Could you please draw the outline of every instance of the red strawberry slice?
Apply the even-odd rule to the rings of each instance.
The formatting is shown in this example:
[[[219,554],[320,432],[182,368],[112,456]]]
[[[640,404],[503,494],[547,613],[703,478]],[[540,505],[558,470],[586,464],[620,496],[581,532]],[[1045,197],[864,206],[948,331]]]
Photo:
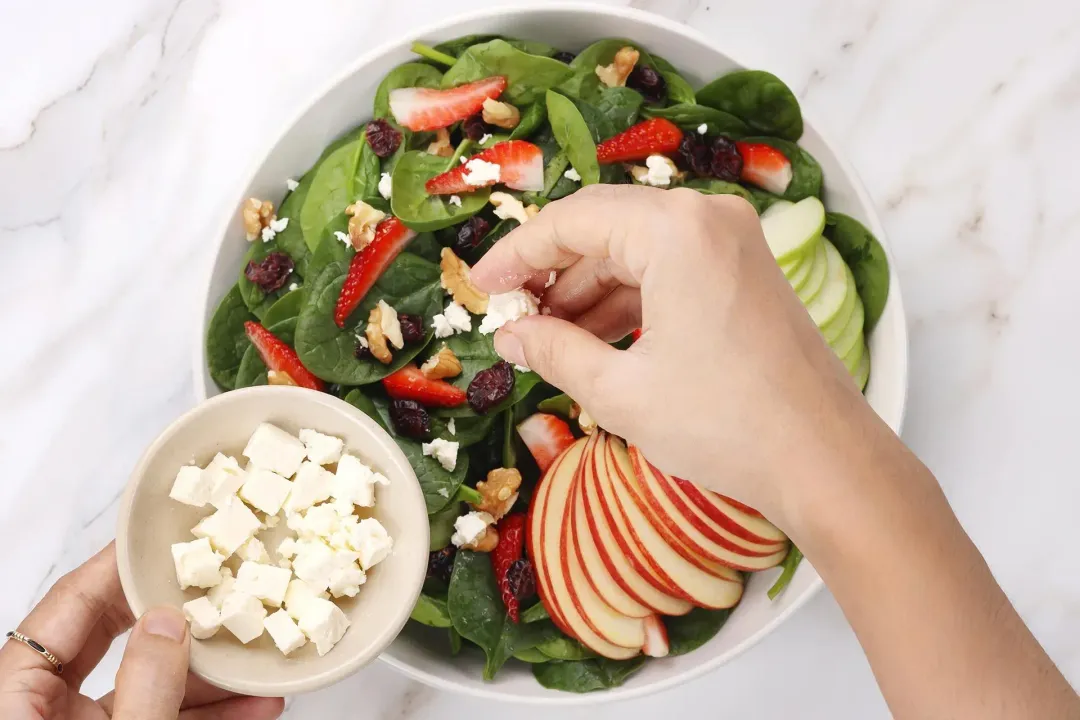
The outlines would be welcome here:
[[[442,380],[432,380],[426,377],[419,368],[413,365],[408,365],[382,380],[385,389],[390,398],[416,401],[428,407],[454,407],[464,404],[468,398],[465,391]]]
[[[638,341],[642,336],[643,330],[639,328],[632,331],[631,335],[632,339],[632,343]]]
[[[542,472],[547,470],[558,456],[568,447],[574,443],[575,438],[568,424],[557,416],[545,413],[535,413],[517,426],[517,430]]]
[[[597,148],[597,160],[603,164],[644,160],[653,154],[665,154],[677,151],[683,138],[682,130],[666,118],[652,118],[636,124],[625,131],[601,143]]]
[[[519,600],[510,585],[508,576],[511,566],[522,557],[525,541],[526,514],[522,513],[514,513],[507,516],[500,521],[497,527],[498,535],[498,543],[491,555],[492,563],[499,591],[510,618],[516,624],[519,620]]]
[[[471,192],[483,187],[501,183],[513,189],[525,191],[541,191],[544,186],[543,174],[544,168],[542,150],[534,144],[521,140],[512,140],[499,143],[471,157],[468,162],[460,165],[427,181],[425,187],[428,193],[434,195],[447,195]],[[474,184],[467,182],[466,177],[476,171],[472,164],[478,160],[500,166],[498,180],[485,178],[482,183]]]
[[[447,127],[480,112],[485,100],[497,98],[507,87],[507,77],[494,76],[448,89],[415,88],[401,88],[390,91],[388,99],[391,111],[398,123],[415,132],[436,130]]]
[[[736,146],[743,159],[743,166],[740,179],[777,195],[782,195],[787,189],[793,177],[792,166],[787,157],[777,149],[762,143],[736,142]]]
[[[287,374],[296,385],[315,390],[324,390],[324,383],[304,367],[295,350],[260,324],[249,320],[245,325],[246,335],[257,351],[268,370]]]
[[[354,255],[336,305],[334,315],[335,323],[343,329],[347,320],[383,272],[415,236],[416,232],[408,228],[397,217],[390,217],[377,225],[373,241],[362,250]]]
[[[654,614],[646,617],[644,621],[646,638],[644,647],[642,649],[643,654],[649,657],[661,658],[668,655],[670,650],[667,630],[660,617]]]

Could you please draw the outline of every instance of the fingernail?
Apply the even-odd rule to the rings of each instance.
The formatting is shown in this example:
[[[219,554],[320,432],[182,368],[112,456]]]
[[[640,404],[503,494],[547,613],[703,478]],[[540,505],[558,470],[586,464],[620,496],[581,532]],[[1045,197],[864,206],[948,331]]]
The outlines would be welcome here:
[[[164,637],[179,643],[183,641],[187,632],[186,620],[181,612],[171,607],[164,606],[151,609],[142,617],[142,624],[145,631],[150,634]]]
[[[524,350],[520,339],[513,334],[512,331],[504,327],[497,332],[494,341],[495,350],[503,359],[513,364],[527,366]]]

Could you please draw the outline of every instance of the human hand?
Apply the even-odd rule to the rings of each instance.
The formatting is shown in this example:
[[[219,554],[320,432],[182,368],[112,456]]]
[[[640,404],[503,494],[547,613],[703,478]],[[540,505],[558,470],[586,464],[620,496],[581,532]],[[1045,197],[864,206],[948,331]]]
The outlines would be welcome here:
[[[60,579],[17,629],[42,645],[63,662],[63,673],[58,675],[51,663],[32,649],[10,638],[0,650],[0,717],[13,720],[96,720],[108,718],[119,720],[267,720],[278,717],[283,709],[283,699],[239,697],[214,687],[188,673],[190,638],[186,621],[180,611],[170,607],[152,608],[135,623],[122,591],[117,569],[114,543],[109,545],[86,563]],[[134,625],[116,680],[116,690],[95,701],[80,693],[81,684],[102,659],[115,638]]]
[[[562,270],[555,285],[542,295],[551,316],[532,316],[504,326],[495,337],[496,350],[509,361],[527,365],[578,401],[601,426],[637,444],[651,461],[668,472],[753,505],[783,526],[791,486],[800,483],[807,465],[843,456],[852,433],[873,416],[847,372],[825,343],[785,279],[764,240],[757,215],[748,203],[734,196],[706,196],[691,190],[595,185],[546,206],[538,216],[506,236],[473,268],[472,279],[483,291],[502,292],[524,284],[541,292],[551,268]],[[644,333],[631,349],[622,352],[607,345],[640,326]]]

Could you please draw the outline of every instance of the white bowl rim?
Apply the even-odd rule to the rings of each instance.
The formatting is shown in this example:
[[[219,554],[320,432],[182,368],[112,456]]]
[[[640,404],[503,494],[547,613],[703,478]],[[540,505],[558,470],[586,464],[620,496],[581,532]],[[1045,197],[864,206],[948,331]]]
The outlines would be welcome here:
[[[437,36],[447,27],[508,12],[523,13],[541,11],[611,16],[654,25],[698,43],[715,47],[713,42],[693,28],[653,13],[629,7],[602,5],[586,2],[536,0],[532,2],[511,6],[497,6],[456,15],[421,27],[396,39],[385,42],[359,56],[311,94],[267,142],[263,151],[257,154],[231,197],[241,197],[254,180],[269,154],[310,109],[337,86],[382,55],[426,37]],[[598,705],[644,697],[684,684],[711,672],[752,648],[820,593],[825,584],[818,575],[799,597],[751,636],[725,654],[705,662],[682,674],[646,684],[591,693],[525,697],[493,689],[462,686],[414,667],[393,657],[388,650],[380,656],[381,660],[406,675],[432,687],[483,699],[521,704],[556,706]],[[904,305],[894,256],[870,195],[855,169],[802,106],[803,121],[816,132],[824,145],[828,147],[848,178],[862,206],[869,210],[866,222],[885,250],[890,266],[889,306],[895,304],[901,322],[898,364],[903,383],[902,395],[896,422],[892,428],[899,436],[906,416],[909,388],[909,346]],[[193,366],[195,392],[200,401],[208,397],[204,368],[204,340],[207,328],[206,301],[210,294],[217,257],[216,251],[208,264],[201,288]],[[223,239],[233,219],[234,208],[230,205],[210,236]],[[747,67],[738,57],[717,48],[719,52],[740,66]],[[805,562],[802,570],[812,569]]]

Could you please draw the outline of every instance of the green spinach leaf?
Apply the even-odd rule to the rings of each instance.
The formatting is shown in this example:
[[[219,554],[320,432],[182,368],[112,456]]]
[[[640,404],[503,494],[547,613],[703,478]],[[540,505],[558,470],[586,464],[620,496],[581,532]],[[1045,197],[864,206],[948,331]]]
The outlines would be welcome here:
[[[695,132],[703,124],[707,126],[707,136],[724,135],[733,138],[739,138],[751,132],[749,126],[739,118],[727,112],[703,105],[685,103],[662,108],[647,106],[642,111],[645,116],[666,118],[684,130]]]
[[[373,118],[378,119],[391,117],[389,102],[389,95],[392,90],[403,88],[439,88],[442,76],[442,72],[429,64],[417,62],[410,62],[399,66],[390,71],[380,84],[374,97]]]
[[[286,320],[297,318],[304,303],[304,288],[299,288],[285,294],[274,303],[267,311],[263,319],[263,325],[269,329]]]
[[[576,640],[560,635],[537,645],[536,649],[552,660],[577,661],[594,658],[598,656]]]
[[[492,34],[475,34],[465,36],[436,45],[434,49],[457,58],[470,47],[497,39],[503,40],[519,50],[527,53],[549,57],[555,54],[558,50],[553,46],[539,41],[527,40]]]
[[[557,415],[566,419],[572,419],[572,413],[576,404],[570,396],[566,394],[559,394],[555,396],[541,401],[537,406],[538,411]]]
[[[541,127],[547,118],[547,107],[546,102],[539,100],[530,104],[521,115],[519,123],[510,134],[509,139],[526,139],[539,128]]]
[[[784,82],[770,73],[758,70],[743,70],[729,73],[713,81],[697,92],[696,99],[698,103],[731,113],[744,121],[756,132],[796,142],[804,132],[800,106],[796,97]]]
[[[768,145],[778,150],[788,158],[792,166],[792,179],[786,191],[780,197],[785,200],[796,202],[811,196],[820,197],[823,183],[823,174],[820,164],[809,153],[796,143],[773,137],[759,136],[742,138],[744,142]]]
[[[700,178],[695,178],[684,183],[685,186],[694,189],[703,194],[717,195],[721,194],[728,195],[736,195],[742,197],[752,204],[757,210],[757,204],[752,193],[741,185],[716,179]]]
[[[644,665],[646,659],[640,656],[629,660],[619,661],[604,659],[593,659],[581,661],[551,662],[532,666],[534,676],[541,685],[550,689],[579,693],[583,693],[613,688],[621,685]]]
[[[683,655],[699,648],[714,637],[730,616],[732,609],[712,610],[700,608],[694,608],[688,614],[681,616],[664,618],[664,623],[668,633],[669,651],[669,656]]]
[[[840,213],[827,213],[825,235],[837,249],[853,273],[859,295],[863,302],[865,311],[864,331],[869,333],[879,320],[887,302],[890,285],[890,274],[888,260],[884,250],[877,238],[858,220]]]
[[[250,343],[244,353],[237,374],[235,386],[237,389],[241,388],[268,384],[268,369],[254,345]],[[267,330],[280,340],[291,346],[294,340],[297,318],[295,315],[283,319],[275,324],[263,323]],[[280,304],[280,299],[271,309]]]
[[[655,68],[661,75],[665,81],[666,85],[668,104],[696,103],[695,92],[690,84],[671,63],[656,55],[651,56]]]
[[[565,153],[571,164],[581,177],[582,185],[597,184],[600,180],[600,171],[595,143],[589,128],[573,101],[553,91],[548,91],[546,97],[548,116],[555,139]]]
[[[454,66],[447,70],[441,81],[442,87],[447,88],[497,75],[506,76],[509,85],[501,97],[516,106],[523,106],[541,99],[545,91],[558,85],[574,73],[566,64],[547,57],[523,52],[504,40],[496,39],[488,42],[471,46],[460,56]]]
[[[550,615],[542,603],[538,601],[532,606],[521,613],[520,618],[521,622],[528,623],[537,622],[543,620],[550,620]]]
[[[478,372],[485,370],[503,360],[495,351],[493,341],[494,334],[480,334],[479,329],[479,321],[474,318],[473,329],[470,333],[459,333],[448,339],[447,344],[457,357],[462,366],[462,373],[449,382],[465,391]],[[524,399],[533,388],[543,380],[532,371],[523,373],[515,370],[515,383],[513,389],[507,398],[495,406],[482,417],[493,417]],[[457,407],[436,410],[433,416],[462,418],[479,417],[468,404]]]
[[[244,322],[256,320],[245,304],[237,286],[234,286],[222,299],[212,317],[207,330],[206,348],[209,373],[214,381],[224,390],[234,389],[237,375],[244,353],[250,344],[245,333]]]
[[[445,600],[427,595],[422,593],[418,598],[410,617],[413,620],[429,627],[444,628],[450,628],[452,625]]]
[[[460,195],[461,206],[450,204],[448,196],[429,195],[424,187],[427,180],[447,170],[447,162],[445,158],[418,151],[411,151],[404,154],[395,167],[392,178],[392,213],[409,227],[418,231],[434,231],[460,223],[480,211],[487,204],[490,193],[490,188],[482,188],[470,193]]]
[[[461,514],[462,504],[458,502],[451,502],[444,508],[434,513],[429,516],[430,540],[429,551],[434,552],[442,549],[450,545],[452,536],[455,531],[454,524],[456,520]]]
[[[626,130],[637,122],[644,102],[642,95],[633,89],[622,87],[602,88],[596,101],[596,109],[602,114],[607,117],[612,127],[613,133],[617,134]]]
[[[538,649],[533,648],[514,651],[513,657],[517,660],[531,664],[542,663],[548,662],[552,659]]]
[[[356,196],[356,175],[362,149],[366,144],[362,129],[349,134],[349,139],[324,157],[311,171],[312,177],[311,183],[299,214],[300,225],[304,240],[309,250],[315,251],[327,223],[343,212]]]

